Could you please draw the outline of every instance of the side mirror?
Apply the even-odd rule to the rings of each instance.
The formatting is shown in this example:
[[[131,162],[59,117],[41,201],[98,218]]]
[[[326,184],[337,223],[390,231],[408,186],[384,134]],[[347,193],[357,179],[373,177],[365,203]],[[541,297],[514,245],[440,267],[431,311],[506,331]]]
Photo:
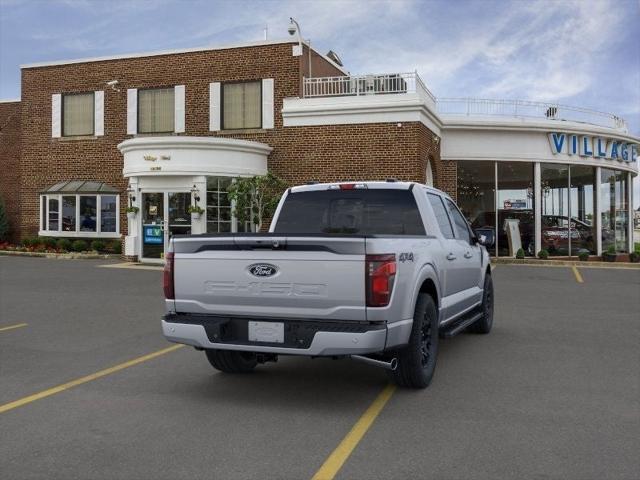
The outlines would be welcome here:
[[[476,238],[477,243],[484,246],[488,248],[493,247],[495,243],[495,230],[488,228],[479,228],[474,231]]]

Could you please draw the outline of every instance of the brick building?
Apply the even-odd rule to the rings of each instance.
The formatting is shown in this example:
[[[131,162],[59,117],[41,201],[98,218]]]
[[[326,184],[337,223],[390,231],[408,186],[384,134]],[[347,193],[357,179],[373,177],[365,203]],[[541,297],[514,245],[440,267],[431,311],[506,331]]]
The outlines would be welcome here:
[[[416,73],[352,76],[333,59],[303,47],[301,55],[296,41],[271,41],[251,44],[22,65],[21,101],[0,103],[0,191],[7,206],[14,241],[27,236],[123,239],[126,255],[146,260],[161,259],[170,233],[246,231],[234,217],[224,190],[235,177],[273,172],[290,184],[318,181],[395,178],[433,184],[457,199],[472,225],[495,233],[494,254],[511,254],[501,224],[513,218],[520,223],[521,245],[531,253],[546,245],[544,222],[555,218],[561,231],[562,218],[579,218],[591,239],[573,242],[573,235],[588,236],[568,224],[565,245],[557,244],[558,252],[585,249],[598,254],[612,241],[621,252],[630,248],[629,222],[619,227],[617,218],[631,207],[631,180],[637,173],[637,138],[630,136],[620,118],[596,112],[586,120],[570,116],[590,111],[529,102],[530,114],[501,111],[485,101],[434,98]],[[569,143],[588,137],[589,148],[571,153]],[[206,211],[200,218],[192,218],[185,209],[195,202]],[[571,167],[582,183],[576,186],[568,184]],[[566,202],[544,198],[548,192],[567,197]],[[564,142],[554,152],[550,134]],[[140,212],[126,216],[126,206],[138,207]],[[565,164],[567,170],[550,170],[550,164]],[[604,155],[592,154],[604,141]],[[613,186],[600,196],[603,184]]]

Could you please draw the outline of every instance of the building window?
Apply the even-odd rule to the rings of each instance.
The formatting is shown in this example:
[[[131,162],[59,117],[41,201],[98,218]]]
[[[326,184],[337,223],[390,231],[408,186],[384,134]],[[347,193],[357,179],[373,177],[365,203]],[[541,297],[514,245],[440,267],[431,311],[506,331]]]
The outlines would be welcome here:
[[[84,196],[84,195],[80,197],[80,231],[85,232],[96,232],[97,224],[97,196]]]
[[[602,250],[605,254],[612,246],[616,252],[624,253],[628,251],[628,212],[627,173],[608,169],[602,168],[601,173],[600,193],[602,233]]]
[[[62,196],[62,231],[76,231],[76,196]]]
[[[86,136],[94,134],[94,119],[95,121],[94,110],[95,104],[93,91],[88,93],[63,94],[62,117],[62,136]]]
[[[119,237],[119,195],[59,194],[42,194],[41,199],[41,215],[43,219],[40,235],[68,237]]]
[[[100,230],[102,232],[111,232],[115,233],[117,229],[117,196],[113,195],[103,195],[101,198],[101,211],[100,219],[101,217]]]
[[[490,255],[495,256],[495,252],[497,234],[496,229],[496,202],[495,197],[496,167],[494,162],[488,161],[459,161],[457,168],[458,183],[457,190],[457,204],[475,232],[480,235],[484,235],[488,242],[486,248]]]
[[[497,204],[498,220],[497,224],[498,234],[498,240],[497,244],[499,256],[515,256],[519,248],[523,248],[526,255],[535,255],[534,193],[533,184],[533,163],[523,162],[497,162],[497,177],[498,181]],[[514,231],[516,227],[512,224],[517,224],[518,237]],[[510,234],[509,225],[514,226]]]
[[[244,222],[240,222],[233,213],[234,208],[234,204],[229,198],[227,194],[227,190],[229,186],[235,180],[231,177],[207,177],[207,205],[206,209],[207,233],[247,232],[252,232],[252,225],[250,221]]]
[[[207,177],[207,233],[226,233],[232,231],[232,227],[231,202],[228,197],[227,192],[227,188],[232,182],[232,177]]]
[[[138,133],[163,133],[174,132],[175,108],[175,89],[173,88],[152,89],[138,90]]]
[[[229,83],[223,84],[222,129],[257,129],[262,127],[262,113],[261,82],[257,81],[255,82]]]

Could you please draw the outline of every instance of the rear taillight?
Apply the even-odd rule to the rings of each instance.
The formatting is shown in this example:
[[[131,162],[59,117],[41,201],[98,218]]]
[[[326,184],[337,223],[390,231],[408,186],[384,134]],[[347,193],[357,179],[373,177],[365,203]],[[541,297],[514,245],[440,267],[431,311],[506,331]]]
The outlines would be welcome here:
[[[174,284],[174,252],[168,252],[165,257],[165,262],[163,274],[163,284],[164,294],[166,299],[175,299]]]
[[[396,259],[395,254],[384,254],[380,255],[366,255],[366,260],[365,264],[366,272],[367,300],[367,306],[372,307],[381,307],[389,305],[395,279],[396,269]]]

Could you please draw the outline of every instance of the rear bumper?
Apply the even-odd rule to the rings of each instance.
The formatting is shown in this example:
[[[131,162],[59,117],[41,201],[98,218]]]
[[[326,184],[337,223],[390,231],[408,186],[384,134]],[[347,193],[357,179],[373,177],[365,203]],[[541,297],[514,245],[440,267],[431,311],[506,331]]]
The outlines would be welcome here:
[[[384,350],[387,342],[388,328],[386,323],[375,322],[333,322],[302,320],[274,320],[272,321],[285,323],[284,343],[248,342],[247,324],[250,320],[271,321],[267,319],[257,319],[221,317],[205,315],[169,314],[164,316],[162,323],[163,335],[170,341],[207,349],[216,349],[310,356],[324,356],[362,354],[380,352]]]

